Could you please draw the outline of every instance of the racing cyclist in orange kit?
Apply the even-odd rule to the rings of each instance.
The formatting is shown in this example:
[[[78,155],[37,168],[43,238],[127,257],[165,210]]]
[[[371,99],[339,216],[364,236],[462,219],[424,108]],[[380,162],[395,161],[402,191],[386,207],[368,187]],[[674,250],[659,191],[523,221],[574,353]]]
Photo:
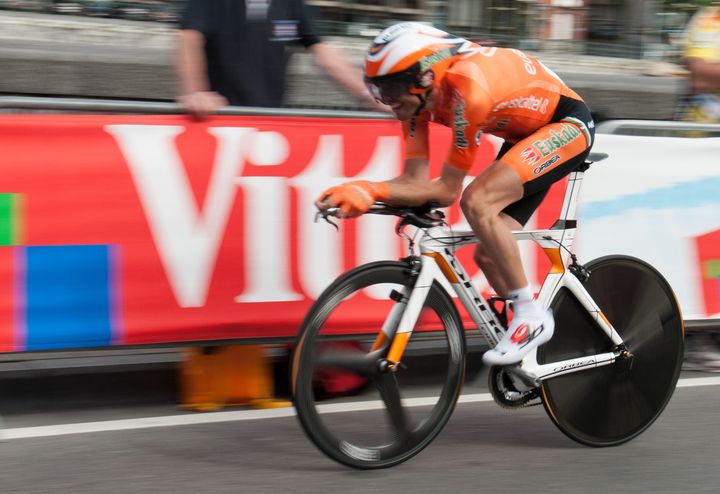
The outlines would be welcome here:
[[[534,58],[514,49],[484,47],[423,24],[404,22],[387,28],[375,38],[365,58],[365,78],[369,89],[377,100],[389,106],[401,122],[406,141],[405,169],[400,176],[385,182],[353,181],[329,188],[315,202],[319,208],[339,207],[344,216],[353,217],[365,213],[376,200],[395,205],[418,206],[433,202],[446,207],[459,198],[462,211],[479,241],[474,258],[497,294],[512,301],[514,317],[505,336],[497,346],[482,355],[485,365],[507,365],[519,362],[529,351],[551,339],[554,329],[554,317],[535,300],[523,268],[518,246],[511,232],[522,228],[543,199],[551,185],[581,165],[588,154],[594,138],[594,126],[589,109],[578,95],[564,84],[560,78]],[[428,122],[434,122],[450,127],[454,137],[440,176],[434,179],[429,178],[428,155]],[[496,160],[463,190],[463,180],[472,165],[483,133],[501,137],[505,140]]]

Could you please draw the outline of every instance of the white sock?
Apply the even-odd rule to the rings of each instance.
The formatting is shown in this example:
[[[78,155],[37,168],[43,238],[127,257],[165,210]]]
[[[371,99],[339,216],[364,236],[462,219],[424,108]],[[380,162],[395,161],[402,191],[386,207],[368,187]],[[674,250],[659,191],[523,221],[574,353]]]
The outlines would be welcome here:
[[[523,315],[537,315],[541,313],[540,308],[534,298],[534,295],[529,285],[523,288],[513,290],[509,290],[508,294],[510,299],[513,303],[513,312],[516,316]]]

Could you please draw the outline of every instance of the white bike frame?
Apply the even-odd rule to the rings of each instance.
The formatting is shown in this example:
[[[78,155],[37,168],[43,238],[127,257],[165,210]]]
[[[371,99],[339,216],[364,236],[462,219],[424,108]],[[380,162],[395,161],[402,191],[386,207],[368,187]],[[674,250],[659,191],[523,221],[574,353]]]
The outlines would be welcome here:
[[[401,302],[396,304],[383,325],[384,341],[393,340],[387,356],[391,365],[399,363],[433,282],[444,278],[451,284],[462,304],[489,345],[494,346],[500,341],[505,331],[486,301],[472,285],[471,279],[454,254],[454,250],[461,246],[477,243],[477,239],[471,231],[453,231],[446,227],[434,227],[421,231],[418,241],[421,263],[418,277],[412,290],[404,294]],[[543,307],[547,308],[561,288],[569,290],[596,323],[598,331],[602,331],[613,344],[614,351],[543,364],[537,363],[537,349],[533,350],[524,358],[519,367],[521,371],[538,382],[544,379],[613,363],[625,352],[622,339],[578,279],[568,267],[576,228],[576,207],[584,171],[574,171],[569,176],[560,218],[551,229],[512,232],[516,240],[531,240],[540,245],[552,263],[550,270],[542,284],[537,299]]]

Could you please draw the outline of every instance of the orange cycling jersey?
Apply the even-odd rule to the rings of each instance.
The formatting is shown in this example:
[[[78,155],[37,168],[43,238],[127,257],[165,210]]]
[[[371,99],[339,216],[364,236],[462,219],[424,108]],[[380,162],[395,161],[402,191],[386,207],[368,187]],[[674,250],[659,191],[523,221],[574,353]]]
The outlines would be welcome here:
[[[560,78],[534,58],[516,49],[478,47],[450,66],[440,85],[434,110],[425,112],[403,123],[407,158],[428,158],[428,123],[432,121],[450,127],[453,131],[453,144],[447,159],[448,165],[468,171],[472,166],[482,133],[489,133],[505,139],[509,143],[515,143],[530,135],[550,122],[562,97],[583,101],[576,93],[564,84]],[[559,133],[556,137],[561,144],[565,138]],[[577,132],[574,127],[571,132]]]

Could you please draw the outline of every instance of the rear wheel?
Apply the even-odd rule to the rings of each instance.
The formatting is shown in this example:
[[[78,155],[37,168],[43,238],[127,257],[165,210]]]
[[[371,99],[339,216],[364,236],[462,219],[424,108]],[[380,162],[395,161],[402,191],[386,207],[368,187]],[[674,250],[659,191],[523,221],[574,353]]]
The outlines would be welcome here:
[[[586,264],[591,273],[584,286],[623,339],[632,357],[604,366],[548,379],[540,385],[543,404],[554,423],[569,437],[581,443],[593,446],[609,446],[619,444],[634,438],[652,424],[665,407],[673,393],[679,376],[683,355],[683,322],[677,301],[669,284],[651,265],[634,258],[623,256],[607,256]],[[556,326],[552,340],[538,349],[538,360],[540,364],[611,351],[613,345],[570,292],[563,288],[552,302]]]
[[[400,365],[395,372],[383,370],[382,365],[390,343],[377,344],[383,322],[392,312],[398,321],[417,276],[409,264],[398,262],[379,262],[359,267],[342,276],[321,295],[311,309],[300,330],[293,358],[293,397],[298,417],[307,435],[323,453],[342,464],[364,469],[389,467],[409,459],[428,445],[448,421],[460,393],[465,371],[465,343],[463,327],[454,305],[448,294],[437,283],[431,288]],[[341,394],[328,394],[321,384],[327,377],[339,374],[350,374],[367,382],[363,392],[351,399]]]

